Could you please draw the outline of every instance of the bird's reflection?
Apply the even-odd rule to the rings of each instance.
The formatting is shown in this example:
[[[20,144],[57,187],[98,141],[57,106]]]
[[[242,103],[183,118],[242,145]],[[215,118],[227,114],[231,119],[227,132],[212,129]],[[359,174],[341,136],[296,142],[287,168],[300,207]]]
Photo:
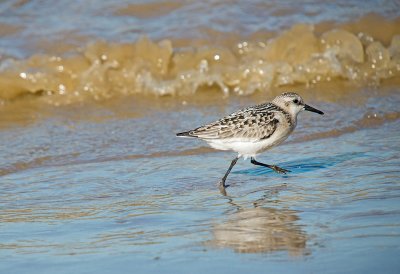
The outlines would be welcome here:
[[[279,251],[286,251],[295,256],[305,254],[307,236],[298,223],[299,217],[295,214],[298,212],[287,209],[282,209],[258,207],[247,209],[241,209],[239,206],[235,205],[238,209],[235,213],[228,215],[225,221],[214,226],[212,232],[214,238],[209,242],[213,247],[230,248],[239,253],[265,253]]]
[[[269,208],[254,208],[250,209],[241,210],[233,214],[224,222],[213,227],[213,236],[212,245],[225,248],[231,248],[240,253],[254,253],[280,251],[287,251],[292,255],[302,254],[306,246],[306,236],[299,226],[295,224],[298,219],[294,211],[288,210],[280,210]]]

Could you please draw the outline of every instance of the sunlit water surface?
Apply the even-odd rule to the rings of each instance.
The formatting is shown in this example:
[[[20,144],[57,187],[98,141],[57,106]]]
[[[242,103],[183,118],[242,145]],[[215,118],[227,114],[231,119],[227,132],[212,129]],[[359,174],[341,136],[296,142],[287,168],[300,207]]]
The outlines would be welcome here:
[[[257,271],[352,273],[396,272],[400,264],[398,260],[400,237],[399,137],[400,123],[398,119],[378,119],[389,113],[393,116],[400,102],[397,90],[387,97],[371,98],[362,106],[311,101],[326,112],[325,117],[303,112],[299,117],[299,127],[288,143],[265,154],[258,160],[276,164],[291,170],[290,174],[283,176],[240,160],[229,178],[230,186],[225,197],[218,191],[217,184],[234,154],[208,150],[197,140],[182,140],[174,138],[174,132],[215,118],[244,102],[237,100],[229,108],[178,106],[173,110],[154,110],[153,115],[112,118],[114,114],[97,113],[97,119],[75,121],[72,115],[56,114],[27,126],[7,130],[1,137],[3,159],[0,189],[1,243],[1,273],[10,273],[17,267],[19,273],[30,273],[34,267],[41,273],[97,272],[101,273],[113,270],[128,271],[159,272],[161,268],[165,273],[214,271],[236,273],[250,269]],[[175,119],[184,114],[187,120],[177,123]],[[379,110],[383,102],[386,108]],[[373,101],[375,108],[368,107]],[[42,137],[48,134],[52,139]]]
[[[214,1],[33,1],[7,0],[0,3],[0,273],[284,273],[399,273],[400,267],[400,111],[400,7],[397,1]],[[217,184],[235,155],[229,152],[215,152],[199,140],[175,138],[175,134],[215,120],[242,107],[267,101],[283,91],[298,91],[309,104],[325,112],[324,116],[308,113],[300,113],[297,129],[286,143],[260,156],[258,161],[278,165],[293,172],[283,176],[240,160],[228,178],[229,187],[226,194],[220,193]]]

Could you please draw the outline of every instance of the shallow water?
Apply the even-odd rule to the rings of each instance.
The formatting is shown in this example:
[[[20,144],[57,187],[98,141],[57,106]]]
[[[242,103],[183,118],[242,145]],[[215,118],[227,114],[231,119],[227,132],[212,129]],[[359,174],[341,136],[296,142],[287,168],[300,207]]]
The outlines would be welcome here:
[[[102,113],[96,106],[92,113],[92,120],[76,119],[65,113],[52,113],[50,117],[26,126],[4,129],[1,138],[2,148],[0,198],[2,272],[7,273],[15,269],[22,273],[40,269],[40,273],[66,272],[103,272],[115,268],[123,271],[160,272],[181,272],[201,273],[205,271],[240,272],[244,270],[298,272],[378,272],[395,273],[398,268],[398,249],[400,237],[399,137],[400,125],[398,115],[386,120],[375,116],[385,117],[384,113],[396,113],[400,99],[398,90],[393,90],[388,97],[371,98],[362,106],[317,102],[311,102],[326,112],[326,116],[301,113],[298,130],[288,143],[260,157],[261,161],[277,164],[292,171],[289,175],[282,176],[240,160],[230,177],[226,197],[219,193],[217,184],[234,154],[226,152],[214,152],[195,140],[177,141],[172,133],[191,125],[211,120],[240,104],[241,100],[231,99],[232,105],[222,109],[212,105],[199,107],[186,106],[154,111],[141,117],[112,115],[102,119]],[[354,114],[346,119],[333,116],[335,111]],[[367,106],[372,104],[379,108],[380,103],[385,105],[385,109],[369,109],[369,114],[364,113]],[[336,127],[343,131],[332,137],[324,137]],[[184,114],[187,120],[179,120]]]
[[[394,1],[371,1],[359,8],[358,1],[317,2],[305,1],[297,6],[271,1],[238,2],[230,5],[223,1],[102,2],[44,5],[47,1],[2,1],[0,5],[0,99],[0,257],[0,273],[128,273],[203,273],[207,271],[225,273],[261,272],[286,273],[397,273],[399,269],[400,223],[400,138],[400,94],[398,40],[399,5]],[[216,152],[198,140],[176,138],[174,133],[196,127],[246,106],[269,100],[284,90],[298,91],[309,104],[325,112],[324,116],[301,112],[295,132],[284,144],[260,156],[259,161],[278,165],[293,172],[283,176],[240,159],[228,179],[230,185],[225,196],[219,192],[217,184],[235,155],[229,152]],[[334,46],[334,53],[320,44],[324,35],[346,39]],[[279,50],[254,48],[260,41],[267,44],[281,40]],[[261,76],[260,60],[272,62],[269,72]],[[290,44],[294,36],[306,33],[311,40]],[[229,60],[220,64],[203,62],[217,55]],[[325,56],[321,66],[312,62],[316,56]],[[168,61],[168,66],[157,64],[159,54]],[[57,69],[68,67],[66,74],[53,72],[55,61]],[[110,60],[123,63],[110,70]],[[162,39],[170,40],[170,44],[157,44]],[[313,24],[313,28],[303,27],[299,23]],[[338,27],[346,32],[331,34]],[[151,41],[139,37],[145,33]],[[137,58],[137,52],[144,54],[144,58]],[[298,69],[306,64],[310,70]]]

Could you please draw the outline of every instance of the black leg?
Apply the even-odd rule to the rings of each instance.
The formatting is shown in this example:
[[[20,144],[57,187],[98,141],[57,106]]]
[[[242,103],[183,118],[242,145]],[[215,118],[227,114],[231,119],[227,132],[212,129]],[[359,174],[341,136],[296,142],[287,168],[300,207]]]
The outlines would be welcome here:
[[[227,171],[222,179],[220,183],[220,187],[226,188],[228,186],[225,183],[226,179],[231,171],[233,167],[237,162],[239,158],[240,157],[235,157],[237,158],[233,159]]]
[[[263,166],[271,169],[278,173],[285,174],[291,171],[278,167],[279,166],[265,164],[257,161],[252,157],[251,159],[251,163],[255,165]]]

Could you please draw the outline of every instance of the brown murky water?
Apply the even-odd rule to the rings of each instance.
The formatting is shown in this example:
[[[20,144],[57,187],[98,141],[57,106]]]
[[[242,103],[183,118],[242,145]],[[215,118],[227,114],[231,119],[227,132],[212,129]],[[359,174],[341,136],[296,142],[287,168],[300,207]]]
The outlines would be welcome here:
[[[149,273],[259,272],[286,273],[397,273],[400,238],[399,134],[400,130],[400,5],[395,1],[308,1],[193,1],[122,1],[62,2],[8,0],[0,3],[0,239],[0,273],[103,273],[111,271]],[[260,161],[277,164],[292,171],[289,175],[282,176],[240,160],[231,174],[226,196],[221,195],[216,184],[235,155],[228,152],[215,152],[200,141],[176,139],[174,133],[207,123],[242,107],[267,101],[283,91],[299,92],[306,101],[327,113],[323,117],[306,113],[300,114],[298,127],[286,143],[261,156]]]

